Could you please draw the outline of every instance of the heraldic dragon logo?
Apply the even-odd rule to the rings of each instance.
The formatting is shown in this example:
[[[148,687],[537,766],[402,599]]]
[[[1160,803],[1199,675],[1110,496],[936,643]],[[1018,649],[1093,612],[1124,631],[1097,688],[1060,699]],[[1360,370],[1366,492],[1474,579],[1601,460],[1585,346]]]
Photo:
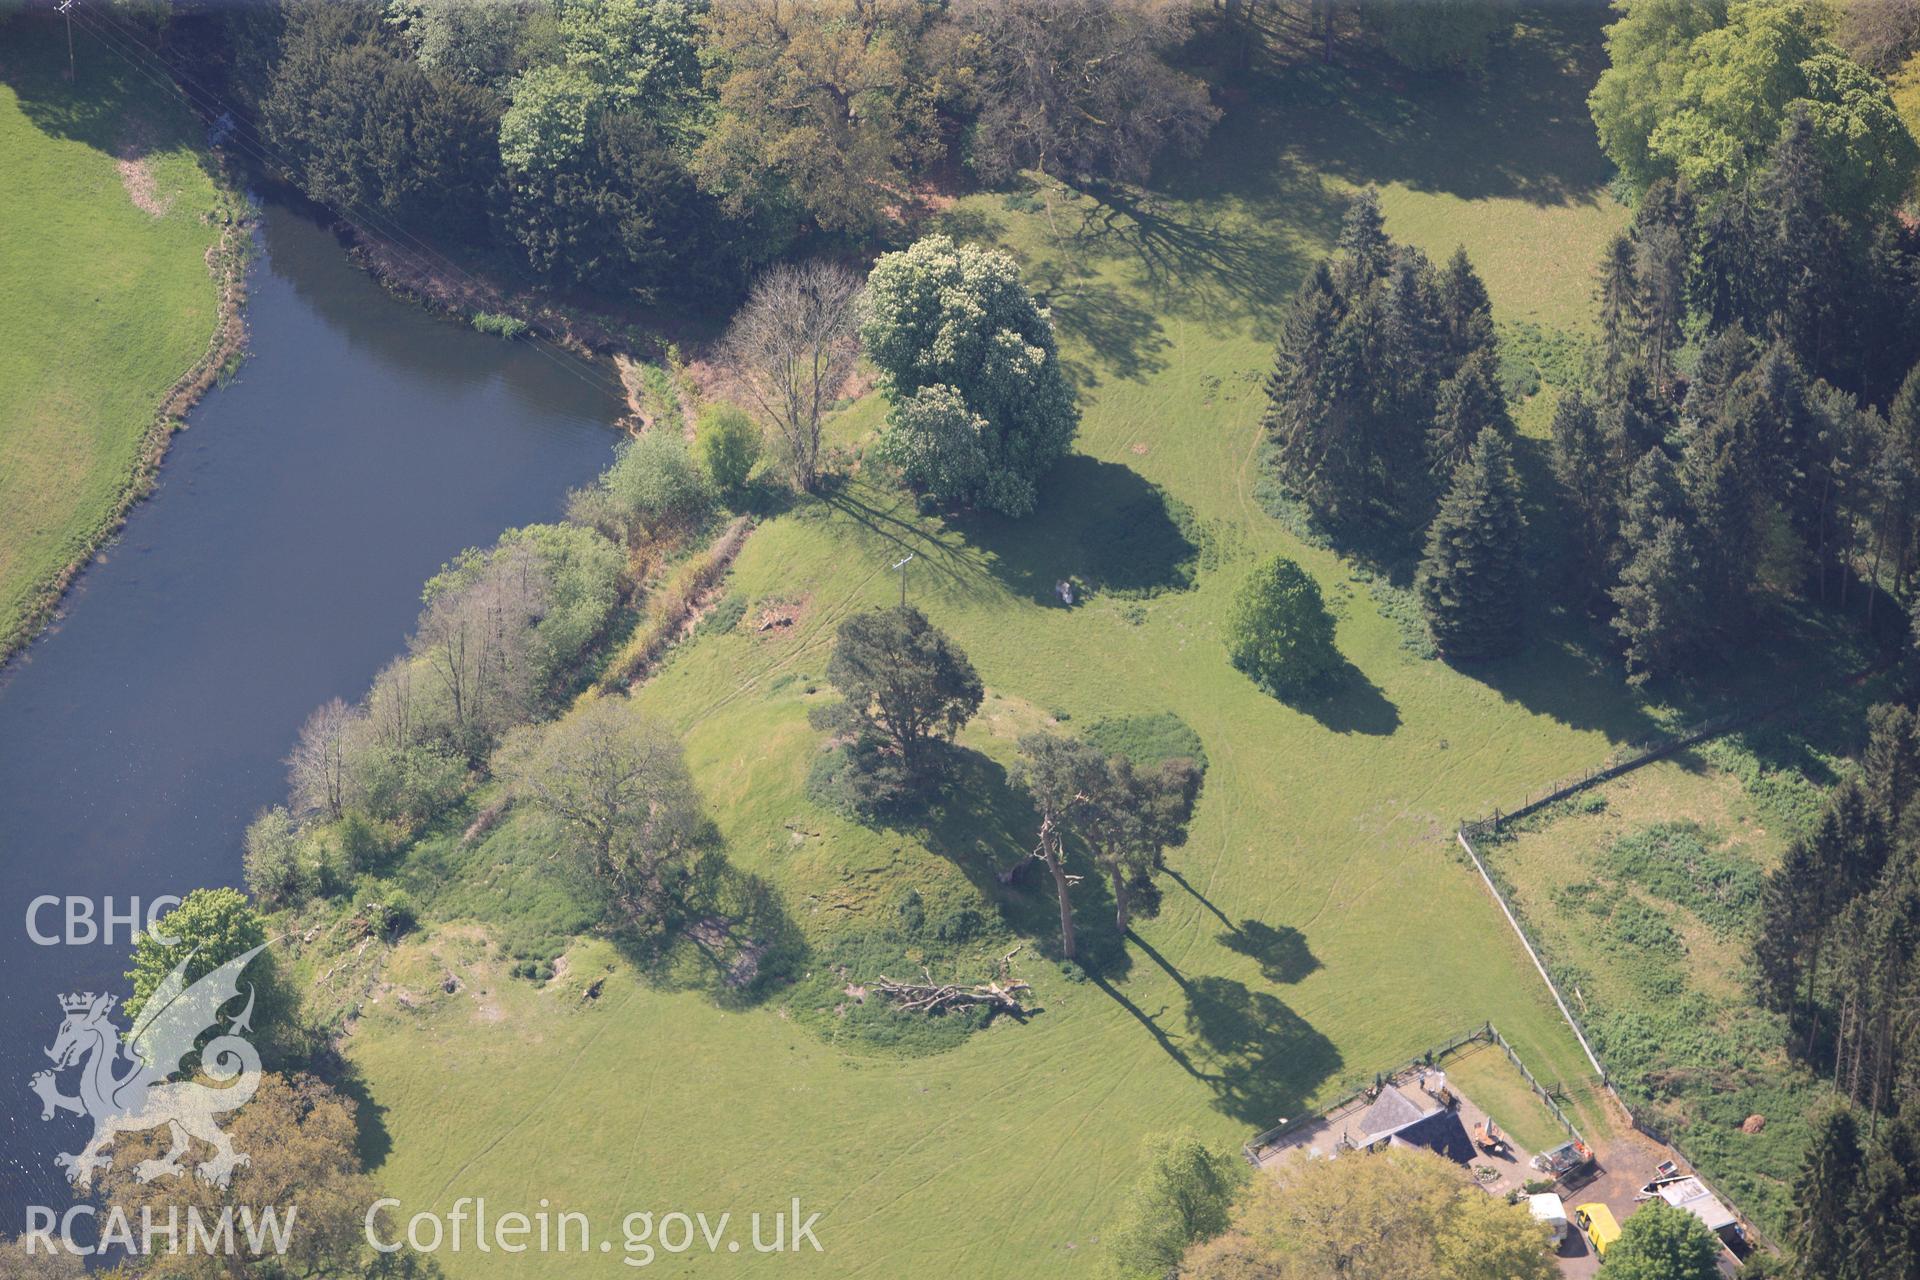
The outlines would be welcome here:
[[[215,1122],[215,1116],[238,1109],[255,1095],[262,1068],[257,1051],[240,1033],[250,1032],[255,992],[248,983],[246,1007],[196,1053],[199,1038],[218,1027],[221,1009],[239,996],[239,975],[265,946],[236,957],[189,985],[184,975],[194,956],[181,960],[152,994],[124,1039],[110,1016],[117,999],[110,994],[79,993],[60,997],[64,1018],[55,1041],[45,1052],[56,1066],[34,1074],[29,1085],[42,1100],[44,1121],[63,1111],[93,1118],[94,1134],[79,1152],[55,1157],[75,1188],[89,1189],[95,1170],[112,1167],[108,1151],[119,1134],[169,1127],[172,1147],[162,1158],[142,1161],[135,1169],[140,1182],[183,1173],[191,1138],[213,1147],[215,1155],[197,1164],[198,1177],[210,1184],[225,1188],[235,1168],[250,1163]],[[58,1074],[74,1067],[80,1070],[77,1096],[60,1093]],[[179,1079],[189,1058],[198,1058],[198,1078]]]

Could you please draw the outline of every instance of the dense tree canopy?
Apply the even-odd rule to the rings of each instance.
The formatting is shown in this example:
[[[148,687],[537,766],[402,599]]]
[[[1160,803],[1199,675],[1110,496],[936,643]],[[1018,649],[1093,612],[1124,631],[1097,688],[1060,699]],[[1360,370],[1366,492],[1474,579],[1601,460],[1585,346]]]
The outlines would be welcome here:
[[[1646,1201],[1628,1217],[1618,1238],[1609,1248],[1599,1273],[1601,1280],[1714,1280],[1719,1274],[1718,1260],[1722,1250],[1719,1240],[1697,1216],[1657,1198]]]
[[[707,17],[709,77],[716,99],[716,114],[696,157],[702,179],[736,215],[759,205],[793,208],[825,230],[871,235],[891,225],[912,181],[938,156],[942,145],[936,109],[944,84],[939,67],[928,64],[928,33],[939,11],[920,0],[730,0],[714,6]]]
[[[1363,1276],[1373,1280],[1550,1280],[1557,1273],[1543,1226],[1532,1219],[1524,1205],[1509,1205],[1472,1183],[1458,1165],[1421,1149],[1395,1149],[1371,1155],[1333,1159],[1297,1159],[1269,1177],[1270,1169],[1250,1181],[1226,1232],[1190,1250],[1180,1274],[1199,1280],[1323,1280],[1331,1276]]]
[[[1157,1280],[1178,1270],[1183,1257],[1191,1245],[1225,1232],[1235,1192],[1247,1180],[1244,1165],[1230,1155],[1209,1151],[1191,1131],[1180,1131],[1149,1136],[1142,1145],[1145,1167],[1123,1203],[1117,1220],[1101,1234],[1118,1276]]]
[[[1051,320],[1022,283],[1017,265],[1006,252],[959,245],[936,234],[903,251],[881,257],[869,277],[861,336],[866,353],[880,371],[893,408],[882,452],[912,479],[942,499],[983,505],[1016,517],[1034,510],[1039,480],[1072,442],[1078,419],[1074,393],[1061,367]]]
[[[1257,567],[1237,591],[1224,630],[1232,662],[1262,688],[1281,698],[1297,697],[1325,690],[1346,666],[1335,644],[1335,621],[1326,608],[1316,581],[1297,564],[1276,554]]]
[[[1191,7],[1143,0],[964,0],[955,7],[965,32],[979,47],[979,108],[966,149],[970,164],[989,180],[1001,180],[1026,167],[1063,178],[1104,177],[1141,183],[1161,152],[1197,150],[1220,115],[1200,81],[1169,66],[1164,56],[1187,36],[1193,11]]]
[[[1642,190],[1661,177],[1678,177],[1701,192],[1715,195],[1738,187],[1767,167],[1787,122],[1804,116],[1830,178],[1829,199],[1848,212],[1883,209],[1909,192],[1920,156],[1884,85],[1829,39],[1829,9],[1813,0],[1734,0],[1724,5],[1686,0],[1634,0],[1607,34],[1611,63],[1589,100],[1602,145],[1633,186]]]
[[[1317,517],[1335,528],[1380,523],[1404,531],[1425,523],[1441,486],[1484,428],[1510,429],[1486,290],[1463,253],[1456,253],[1444,270],[1436,270],[1423,253],[1390,240],[1374,193],[1356,196],[1345,217],[1338,256],[1313,269],[1288,307],[1282,323],[1264,420],[1277,479]]]

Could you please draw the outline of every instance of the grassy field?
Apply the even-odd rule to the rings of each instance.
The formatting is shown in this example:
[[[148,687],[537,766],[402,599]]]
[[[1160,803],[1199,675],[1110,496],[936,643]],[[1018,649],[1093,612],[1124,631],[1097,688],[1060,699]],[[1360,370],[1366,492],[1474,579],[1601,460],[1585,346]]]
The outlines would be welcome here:
[[[1807,1118],[1826,1093],[1822,1084],[1786,1061],[1784,1021],[1754,1003],[1750,957],[1763,872],[1775,865],[1786,844],[1815,818],[1823,791],[1848,767],[1836,750],[1847,749],[1872,690],[1829,693],[1803,719],[1739,734],[1623,777],[1521,822],[1519,832],[1483,843],[1482,852],[1536,939],[1631,1107],[1674,1139],[1741,1207],[1777,1234],[1785,1223],[1792,1180],[1808,1137]],[[1741,1123],[1755,1113],[1766,1120],[1760,1133],[1742,1133]]]
[[[6,27],[0,53],[0,240],[0,658],[25,640],[54,583],[105,536],[147,461],[156,408],[173,382],[207,351],[215,325],[216,290],[204,257],[219,235],[207,218],[220,197],[198,151],[198,125],[167,91],[104,56],[82,61],[78,85],[66,82],[66,45],[56,25],[18,19]]]
[[[544,986],[511,976],[512,950],[564,937],[571,907],[541,880],[542,855],[511,822],[427,874],[428,915],[444,923],[400,946],[349,1044],[373,1107],[376,1173],[411,1212],[483,1192],[494,1208],[548,1201],[612,1224],[630,1210],[772,1211],[796,1197],[821,1220],[824,1253],[791,1260],[795,1275],[1021,1277],[1096,1266],[1098,1235],[1135,1171],[1142,1134],[1187,1124],[1224,1149],[1460,1031],[1492,1019],[1542,1080],[1566,1084],[1581,1124],[1600,1125],[1579,1050],[1509,930],[1447,839],[1454,825],[1651,730],[1659,714],[1624,695],[1617,671],[1553,631],[1522,660],[1465,674],[1413,656],[1348,564],[1293,539],[1256,504],[1258,419],[1276,315],[1302,270],[1330,245],[1342,192],[1369,182],[1384,188],[1390,229],[1441,255],[1464,241],[1484,269],[1500,318],[1579,327],[1600,244],[1626,216],[1609,202],[1581,102],[1595,70],[1597,20],[1531,31],[1500,55],[1487,82],[1412,97],[1375,73],[1310,65],[1243,84],[1205,159],[1154,194],[973,196],[946,216],[948,230],[1011,248],[1052,304],[1086,412],[1079,442],[1028,521],[941,521],[866,478],[761,526],[736,562],[731,591],[799,606],[792,629],[704,636],[685,647],[637,696],[678,732],[736,866],[770,880],[816,955],[919,895],[928,912],[985,897],[1028,942],[1016,963],[1042,1008],[1024,1024],[1001,1022],[936,1055],[874,1054],[816,1033],[834,1014],[787,998],[744,1010],[712,998],[697,974],[646,979],[602,942],[575,942]],[[1000,890],[991,877],[1030,846],[1033,817],[1006,781],[1019,731],[1171,710],[1200,734],[1211,765],[1188,843],[1171,852],[1160,913],[1116,939],[1097,883],[1084,884],[1080,918],[1100,976],[1075,980],[1052,962],[1048,890]],[[820,736],[806,724],[839,620],[897,597],[904,548],[912,599],[968,651],[990,689],[943,812],[912,829],[866,829],[819,810],[803,792]],[[1322,581],[1353,673],[1345,693],[1302,710],[1265,698],[1228,665],[1218,633],[1230,595],[1256,555],[1294,555]],[[467,1254],[439,1259],[455,1277],[590,1271],[571,1258]],[[1051,584],[1073,574],[1096,588],[1080,607],[1059,607]],[[836,424],[842,439],[859,439],[879,418],[869,401]],[[717,1274],[726,1256],[679,1265]]]

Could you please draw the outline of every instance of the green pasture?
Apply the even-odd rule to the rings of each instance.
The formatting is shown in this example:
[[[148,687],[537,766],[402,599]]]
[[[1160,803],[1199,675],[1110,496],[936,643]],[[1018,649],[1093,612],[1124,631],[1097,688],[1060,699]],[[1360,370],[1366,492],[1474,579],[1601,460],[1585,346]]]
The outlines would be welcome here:
[[[207,218],[218,198],[199,146],[199,126],[171,93],[95,47],[80,64],[78,82],[66,81],[67,50],[59,28],[43,20],[15,19],[0,32],[0,346],[0,657],[25,641],[53,580],[96,547],[136,477],[156,408],[169,387],[207,350],[215,323],[216,291],[205,257],[219,233]],[[130,187],[139,189],[158,214],[137,208]]]
[[[1567,1088],[1581,1124],[1595,1124],[1582,1056],[1523,952],[1450,840],[1455,823],[1597,761],[1660,722],[1570,625],[1546,617],[1525,659],[1465,672],[1411,654],[1356,569],[1294,539],[1255,502],[1262,386],[1279,311],[1302,271],[1331,244],[1345,190],[1379,184],[1393,231],[1441,257],[1463,241],[1485,273],[1501,320],[1583,327],[1594,258],[1626,213],[1610,202],[1582,103],[1598,56],[1598,10],[1523,28],[1481,84],[1416,90],[1394,73],[1303,64],[1233,85],[1228,113],[1203,160],[1151,192],[974,195],[945,216],[947,231],[1010,247],[1052,307],[1086,413],[1081,437],[1029,520],[939,519],[866,475],[761,524],[736,563],[731,592],[800,606],[792,629],[705,634],[683,647],[637,697],[677,731],[736,867],[767,878],[814,953],[918,894],[928,908],[984,900],[1025,940],[1014,971],[1034,984],[1034,1015],[977,1032],[946,1052],[902,1057],[838,1043],[815,980],[746,1009],[715,996],[697,973],[646,979],[602,942],[575,943],[544,986],[509,975],[511,956],[477,924],[547,938],[569,909],[537,890],[539,856],[509,824],[453,861],[472,882],[428,907],[440,925],[401,947],[349,1047],[370,1099],[376,1174],[411,1213],[482,1193],[497,1210],[548,1201],[615,1224],[625,1212],[820,1210],[823,1253],[789,1260],[794,1275],[1026,1277],[1097,1265],[1098,1237],[1135,1169],[1142,1134],[1186,1124],[1224,1149],[1474,1025],[1494,1022],[1541,1080]],[[1098,881],[1082,883],[1079,916],[1096,977],[1071,977],[1054,961],[1050,889],[999,887],[993,875],[1028,851],[1034,820],[1006,777],[1020,731],[1171,711],[1199,734],[1211,765],[1188,841],[1170,853],[1159,914],[1116,938]],[[867,829],[820,810],[803,793],[821,735],[809,728],[835,626],[853,611],[898,600],[893,562],[910,550],[909,596],[968,651],[990,689],[940,810],[911,828]],[[1265,697],[1228,665],[1218,632],[1233,590],[1257,555],[1296,556],[1323,584],[1352,672],[1341,694],[1298,708]],[[615,1274],[618,1260],[464,1254],[439,1259],[453,1276]],[[871,398],[843,415],[838,438],[857,442],[881,417]],[[1076,608],[1057,604],[1052,584],[1071,575],[1094,589]],[[667,1266],[730,1274],[731,1257]]]

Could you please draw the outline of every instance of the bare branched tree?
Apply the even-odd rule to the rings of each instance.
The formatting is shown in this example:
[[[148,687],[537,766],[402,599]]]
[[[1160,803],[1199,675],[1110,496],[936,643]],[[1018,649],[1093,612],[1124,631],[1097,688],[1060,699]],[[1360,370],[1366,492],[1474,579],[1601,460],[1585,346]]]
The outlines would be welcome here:
[[[350,782],[348,739],[366,713],[336,697],[316,708],[303,725],[293,752],[288,758],[290,788],[295,808],[302,813],[323,815],[328,821],[340,818],[347,803]]]
[[[424,660],[445,700],[446,729],[458,747],[471,752],[480,750],[513,724],[525,722],[539,693],[532,630],[549,605],[550,584],[530,547],[519,545],[502,548],[473,580],[441,591],[429,599],[412,642],[412,653]]]
[[[818,260],[806,263],[777,265],[759,278],[728,332],[721,351],[749,402],[780,445],[794,485],[803,491],[812,491],[818,480],[822,420],[853,369],[858,355],[858,302],[864,282],[853,272],[838,264]]]

